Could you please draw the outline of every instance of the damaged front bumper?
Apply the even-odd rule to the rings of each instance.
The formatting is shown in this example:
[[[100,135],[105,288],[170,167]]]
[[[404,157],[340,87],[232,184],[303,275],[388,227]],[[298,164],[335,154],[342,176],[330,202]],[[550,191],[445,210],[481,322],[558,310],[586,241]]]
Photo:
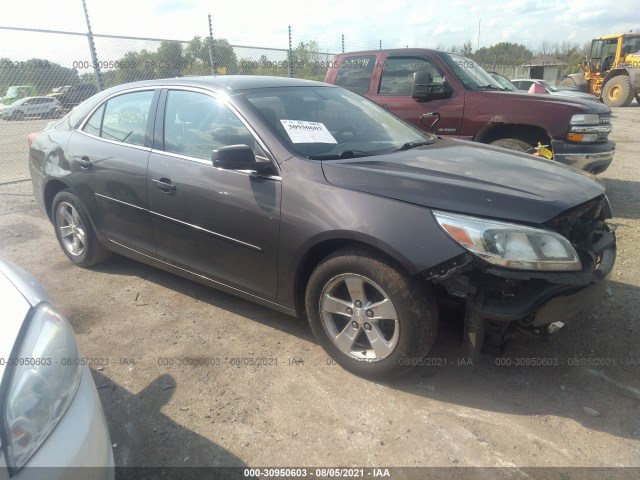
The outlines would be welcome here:
[[[518,326],[537,334],[552,333],[560,325],[591,310],[606,294],[610,275],[616,260],[616,234],[610,230],[604,219],[611,218],[611,212],[606,197],[602,196],[562,214],[545,225],[549,229],[558,232],[570,240],[581,260],[582,270],[573,272],[529,271],[503,268],[489,263],[472,253],[465,253],[424,272],[425,277],[433,283],[444,288],[448,294],[449,299],[465,305],[465,346],[470,356],[476,356],[484,340],[485,330],[489,325],[494,337],[493,345],[501,345],[495,338],[504,339],[507,327]]]
[[[466,254],[451,261],[451,265],[455,264],[454,269],[446,270],[442,266],[435,274],[427,271],[426,277],[435,283],[443,286],[451,296],[461,299],[474,308],[482,317],[493,321],[506,322],[516,321],[525,326],[543,326],[559,321],[565,322],[591,309],[606,293],[609,279],[616,257],[615,236],[611,233],[608,245],[598,254],[589,259],[583,259],[583,269],[578,272],[522,272],[487,266],[470,254]]]

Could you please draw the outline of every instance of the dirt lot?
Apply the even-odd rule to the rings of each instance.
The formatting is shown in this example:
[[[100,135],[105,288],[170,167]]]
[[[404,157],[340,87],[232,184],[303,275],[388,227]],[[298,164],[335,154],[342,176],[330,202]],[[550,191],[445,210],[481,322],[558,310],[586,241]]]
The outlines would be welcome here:
[[[33,273],[72,322],[84,355],[90,358],[109,426],[118,466],[310,466],[569,467],[640,467],[640,164],[638,160],[640,107],[635,105],[614,111],[613,139],[619,143],[613,166],[603,176],[614,211],[619,244],[618,262],[613,274],[612,293],[588,316],[572,322],[547,342],[525,338],[509,344],[502,360],[485,354],[475,366],[458,364],[459,342],[450,330],[441,327],[436,348],[430,355],[439,366],[425,366],[393,384],[372,383],[353,376],[333,364],[314,342],[305,323],[119,256],[99,268],[84,270],[73,266],[59,249],[51,225],[35,207],[25,184],[0,186],[0,254]],[[556,366],[524,366],[516,364],[542,358]]]

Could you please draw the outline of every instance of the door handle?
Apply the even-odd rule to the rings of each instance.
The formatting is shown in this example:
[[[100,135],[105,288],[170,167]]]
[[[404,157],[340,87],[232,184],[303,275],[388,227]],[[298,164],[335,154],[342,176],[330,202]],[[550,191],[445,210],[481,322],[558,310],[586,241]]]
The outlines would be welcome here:
[[[176,190],[176,186],[172,184],[170,179],[166,178],[165,178],[158,179],[152,179],[156,187],[164,193],[166,193],[170,194],[175,192]]]
[[[80,168],[87,170],[91,168],[92,166],[93,165],[88,156],[82,156],[78,161]]]

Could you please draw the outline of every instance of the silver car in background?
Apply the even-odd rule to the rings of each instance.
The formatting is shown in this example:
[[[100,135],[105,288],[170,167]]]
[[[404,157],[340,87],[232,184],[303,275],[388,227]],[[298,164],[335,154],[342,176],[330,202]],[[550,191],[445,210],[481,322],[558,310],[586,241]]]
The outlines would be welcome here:
[[[21,120],[27,117],[54,118],[58,118],[63,109],[62,105],[55,97],[42,96],[38,97],[28,97],[20,99],[9,105],[0,105],[0,117],[9,120]]]
[[[3,301],[0,316],[0,466],[0,480],[51,479],[114,479],[114,459],[108,430],[100,401],[89,369],[80,357],[74,333],[70,324],[51,302],[43,288],[32,276],[16,266],[0,258],[0,297]]]

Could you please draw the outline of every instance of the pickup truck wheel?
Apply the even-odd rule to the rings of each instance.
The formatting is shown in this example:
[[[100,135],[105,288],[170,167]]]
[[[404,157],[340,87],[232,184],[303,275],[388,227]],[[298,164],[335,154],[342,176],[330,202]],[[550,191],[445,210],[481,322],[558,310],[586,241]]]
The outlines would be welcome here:
[[[604,86],[602,90],[602,99],[606,106],[613,107],[621,107],[628,106],[633,99],[634,93],[631,85],[630,78],[626,75],[617,75],[609,80]]]
[[[307,314],[311,328],[317,340],[329,355],[346,370],[365,378],[382,380],[395,378],[406,373],[423,359],[434,343],[437,331],[438,319],[437,305],[431,286],[407,275],[377,254],[363,249],[346,248],[334,253],[321,263],[313,272],[307,286],[305,301]]]
[[[491,142],[492,145],[510,149],[523,152],[528,152],[534,149],[532,146],[521,140],[513,138],[504,138],[502,139],[498,139]]]
[[[61,190],[54,198],[52,205],[52,219],[58,241],[67,257],[75,264],[82,267],[88,267],[99,263],[108,258],[110,253],[98,240],[87,213],[79,198],[68,190]]]

